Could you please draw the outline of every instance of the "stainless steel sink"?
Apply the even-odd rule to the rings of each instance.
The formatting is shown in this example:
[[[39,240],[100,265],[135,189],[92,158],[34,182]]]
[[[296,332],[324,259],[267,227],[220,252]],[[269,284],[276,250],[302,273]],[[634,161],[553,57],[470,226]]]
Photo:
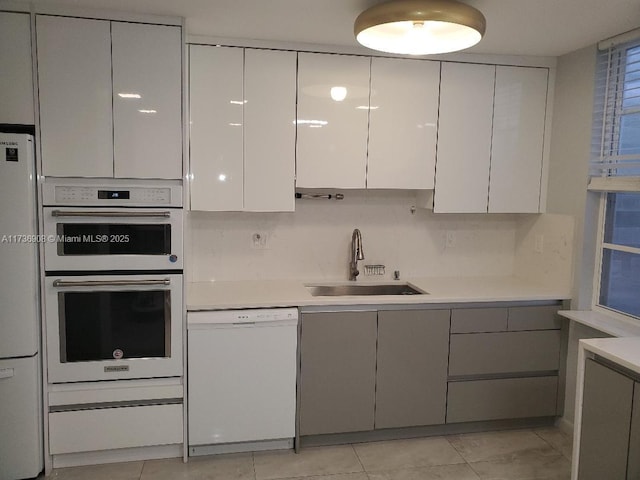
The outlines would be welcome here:
[[[305,285],[312,296],[362,296],[389,295],[423,295],[428,293],[419,290],[407,284],[397,283],[392,284],[360,284],[338,285]]]

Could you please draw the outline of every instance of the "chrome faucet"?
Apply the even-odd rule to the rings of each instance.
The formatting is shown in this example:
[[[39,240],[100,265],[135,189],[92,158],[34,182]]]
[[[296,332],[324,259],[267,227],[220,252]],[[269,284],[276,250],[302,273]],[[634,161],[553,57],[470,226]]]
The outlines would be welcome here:
[[[352,236],[351,247],[351,254],[349,276],[349,280],[355,281],[359,273],[358,266],[357,264],[358,260],[364,260],[364,256],[362,244],[362,236],[360,230],[356,228],[353,232]]]

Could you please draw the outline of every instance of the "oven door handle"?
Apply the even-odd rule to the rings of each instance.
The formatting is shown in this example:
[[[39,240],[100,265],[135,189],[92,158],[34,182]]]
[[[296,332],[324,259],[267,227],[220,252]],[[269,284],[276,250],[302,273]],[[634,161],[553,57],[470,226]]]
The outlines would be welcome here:
[[[132,212],[110,211],[70,211],[52,210],[51,215],[54,217],[91,217],[130,218],[154,218],[158,217],[163,218],[168,218],[171,216],[171,212],[167,211],[163,211],[159,212],[155,211],[147,211],[149,212],[142,211]]]
[[[94,281],[76,281],[54,280],[53,283],[53,287],[63,288],[66,287],[98,287],[121,286],[139,286],[162,285],[171,285],[171,279],[166,278],[164,279],[134,280],[116,280]]]

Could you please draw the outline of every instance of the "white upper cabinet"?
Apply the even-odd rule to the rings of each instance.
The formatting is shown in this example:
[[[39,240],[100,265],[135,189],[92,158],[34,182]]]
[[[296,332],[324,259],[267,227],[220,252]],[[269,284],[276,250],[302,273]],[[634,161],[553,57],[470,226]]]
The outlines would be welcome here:
[[[548,79],[548,68],[443,63],[442,75],[434,205],[434,212],[451,213],[539,213],[541,203],[541,182],[543,163],[545,122],[546,118]]]
[[[487,65],[448,63],[444,62],[442,66],[440,100],[440,112],[438,132],[438,144],[434,200],[434,211],[449,213],[480,213],[487,212],[489,177],[491,154],[491,146],[495,66]]]
[[[498,66],[496,73],[491,170],[489,189],[489,213],[536,213],[540,211],[540,199],[548,76],[548,69],[544,68],[512,67]]]
[[[371,93],[368,153],[367,188],[410,189],[434,189],[434,180],[440,75],[440,62],[381,58],[373,57],[371,67]]]
[[[112,22],[114,154],[115,178],[148,178],[177,179],[182,177],[182,43],[180,27]],[[141,98],[127,97],[132,94]]]
[[[295,101],[296,53],[240,48],[190,45],[190,145],[191,209],[209,211],[294,211],[295,138]]]
[[[111,46],[110,23],[105,21],[47,16],[37,16],[36,21],[38,64],[38,77],[43,175],[48,176],[113,177],[112,85],[111,80]]]
[[[248,211],[293,211],[295,207],[295,122],[296,60],[297,54],[292,52],[245,49],[244,91],[244,133],[245,137],[244,150],[244,209]]]
[[[370,58],[344,55],[300,53],[298,57],[298,86],[296,164],[296,186],[304,188],[366,188],[366,178],[370,66]]]
[[[189,48],[190,108],[190,171],[191,185],[190,189],[191,209],[210,211],[239,211],[243,209],[243,107],[244,103],[243,86],[243,70],[244,54],[242,48],[233,48],[192,45]]]
[[[43,173],[48,176],[141,178],[182,178],[182,113],[181,62],[182,40],[180,27],[151,25],[38,15],[36,21],[39,98]]]
[[[34,115],[31,42],[30,16],[26,13],[20,13],[0,12],[0,63],[2,70],[0,77],[0,123],[34,125]]]

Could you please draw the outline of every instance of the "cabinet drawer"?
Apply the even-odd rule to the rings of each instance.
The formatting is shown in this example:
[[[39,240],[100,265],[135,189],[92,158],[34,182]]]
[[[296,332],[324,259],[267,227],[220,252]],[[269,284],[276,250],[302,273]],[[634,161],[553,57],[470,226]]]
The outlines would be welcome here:
[[[520,378],[449,382],[447,410],[447,423],[535,417],[556,415],[556,404],[558,380],[557,376]]]
[[[509,308],[508,319],[508,331],[537,330],[561,329],[561,320],[557,313],[561,309],[561,305],[551,305],[549,306],[539,306],[517,307]]]
[[[490,333],[462,334],[451,335],[449,370],[449,376],[479,375],[486,374],[498,374],[516,372],[551,371],[559,370],[560,331],[534,331],[532,332],[512,332]]]
[[[179,444],[183,442],[183,409],[181,404],[159,405],[100,409],[49,413],[50,454],[60,454],[157,445]]]
[[[456,309],[452,310],[451,319],[451,333],[497,332],[503,331],[507,330],[508,308],[472,308],[470,309]]]

